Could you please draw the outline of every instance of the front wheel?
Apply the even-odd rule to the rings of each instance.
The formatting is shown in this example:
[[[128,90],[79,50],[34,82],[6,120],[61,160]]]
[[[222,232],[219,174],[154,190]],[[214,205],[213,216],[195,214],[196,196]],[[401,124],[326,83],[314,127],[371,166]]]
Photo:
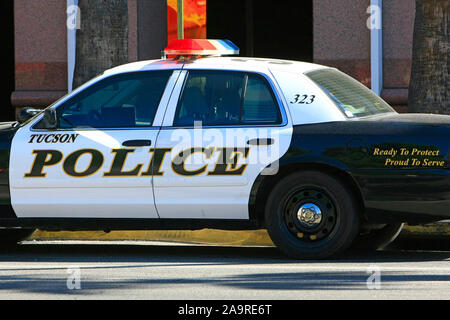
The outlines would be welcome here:
[[[272,240],[282,252],[293,258],[300,259],[322,259],[337,255],[347,249],[358,234],[360,217],[357,203],[352,194],[342,182],[333,176],[317,171],[302,171],[290,175],[278,182],[270,194],[268,200],[265,213],[265,221],[268,232]]]
[[[36,230],[33,229],[0,229],[0,246],[11,245],[17,244],[19,242],[26,239],[27,238]]]

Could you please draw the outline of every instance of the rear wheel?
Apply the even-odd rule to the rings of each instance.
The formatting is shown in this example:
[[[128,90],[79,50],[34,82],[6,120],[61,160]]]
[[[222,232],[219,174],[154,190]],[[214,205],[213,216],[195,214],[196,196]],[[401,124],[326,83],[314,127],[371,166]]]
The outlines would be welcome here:
[[[35,230],[33,229],[0,229],[0,246],[11,245],[12,245],[16,244],[21,241],[24,240],[33,234]]]
[[[289,256],[298,259],[323,259],[339,254],[349,247],[359,231],[359,217],[358,206],[352,194],[342,182],[333,176],[317,171],[303,171],[288,176],[277,183],[269,196],[265,214],[266,227],[272,240],[279,248],[283,252]]]

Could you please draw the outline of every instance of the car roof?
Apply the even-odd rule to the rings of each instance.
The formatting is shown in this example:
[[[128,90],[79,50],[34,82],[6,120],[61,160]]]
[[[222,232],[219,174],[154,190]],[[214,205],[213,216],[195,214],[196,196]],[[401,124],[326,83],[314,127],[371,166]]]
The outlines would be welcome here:
[[[105,71],[104,75],[111,75],[130,72],[161,70],[188,69],[228,70],[256,72],[281,71],[299,73],[303,73],[328,67],[317,64],[311,63],[287,60],[263,58],[239,57],[240,56],[224,57],[216,57],[211,56],[194,59],[165,59],[142,61],[125,64]]]

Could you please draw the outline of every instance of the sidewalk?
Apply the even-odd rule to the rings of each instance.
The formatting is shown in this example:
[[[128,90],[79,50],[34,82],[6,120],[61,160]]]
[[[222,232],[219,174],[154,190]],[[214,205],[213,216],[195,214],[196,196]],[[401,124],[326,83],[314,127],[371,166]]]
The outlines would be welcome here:
[[[274,246],[265,230],[245,231],[230,231],[207,229],[192,231],[174,230],[168,231],[114,231],[107,233],[100,231],[82,231],[74,232],[64,231],[58,232],[36,231],[30,239],[42,240],[46,239],[59,240],[71,239],[72,240],[140,240],[167,241],[208,244],[245,246],[246,245]],[[435,223],[424,226],[405,226],[399,238],[421,238],[425,237],[442,238],[450,238],[450,225],[446,223]]]

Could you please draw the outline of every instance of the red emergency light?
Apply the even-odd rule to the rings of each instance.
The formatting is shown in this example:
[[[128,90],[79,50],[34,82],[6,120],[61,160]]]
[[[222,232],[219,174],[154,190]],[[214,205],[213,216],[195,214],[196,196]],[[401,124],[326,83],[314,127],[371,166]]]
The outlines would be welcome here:
[[[172,41],[169,45],[164,51],[165,55],[178,56],[212,56],[235,55],[239,54],[239,48],[229,40],[219,40],[197,39],[178,39]]]

